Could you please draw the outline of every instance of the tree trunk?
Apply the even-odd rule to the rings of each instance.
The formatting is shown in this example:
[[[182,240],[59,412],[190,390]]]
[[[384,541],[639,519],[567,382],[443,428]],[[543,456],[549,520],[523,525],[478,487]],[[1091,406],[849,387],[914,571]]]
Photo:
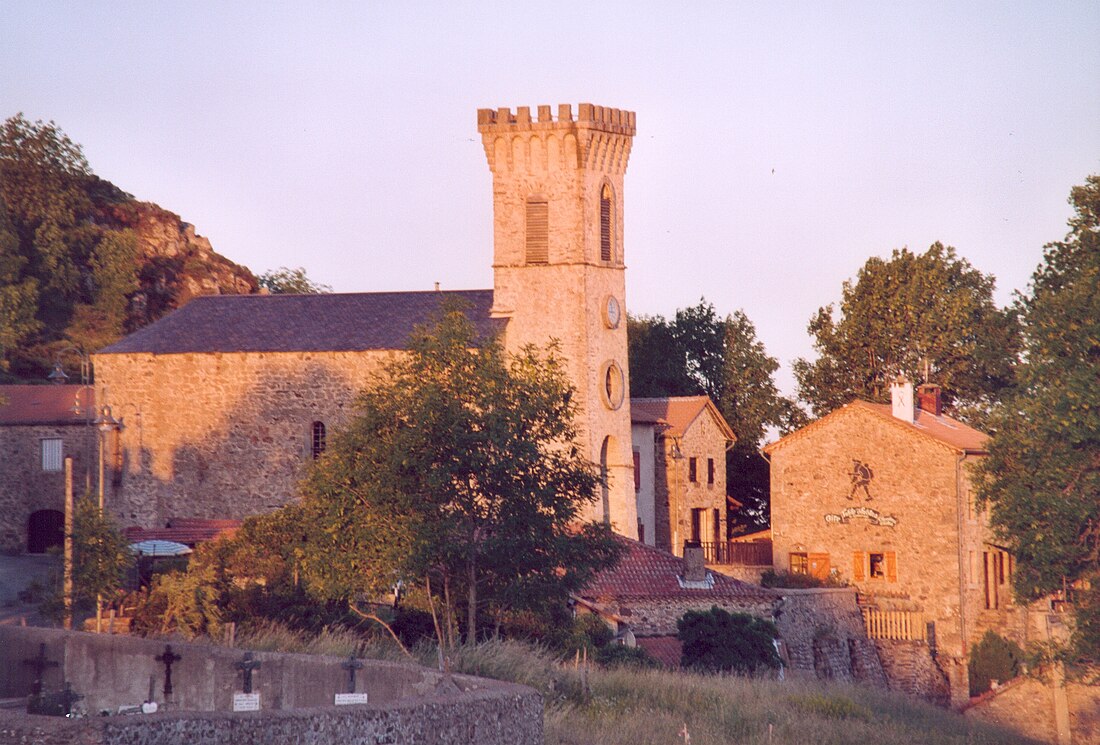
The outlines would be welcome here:
[[[467,610],[467,643],[471,645],[476,644],[477,636],[476,622],[477,614],[476,558],[475,554],[471,554],[467,567],[468,596],[467,601],[468,605]]]

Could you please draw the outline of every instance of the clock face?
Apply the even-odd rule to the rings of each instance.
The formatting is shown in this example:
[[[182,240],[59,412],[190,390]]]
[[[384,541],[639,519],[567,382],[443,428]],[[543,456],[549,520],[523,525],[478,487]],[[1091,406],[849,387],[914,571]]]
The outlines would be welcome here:
[[[605,322],[608,328],[613,329],[618,328],[621,320],[621,310],[617,299],[613,296],[608,296],[605,303]]]

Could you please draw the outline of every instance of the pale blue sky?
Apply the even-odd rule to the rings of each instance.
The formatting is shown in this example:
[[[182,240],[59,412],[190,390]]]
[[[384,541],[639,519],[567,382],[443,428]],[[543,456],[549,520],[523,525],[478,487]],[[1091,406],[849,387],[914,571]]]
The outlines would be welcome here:
[[[675,3],[382,3],[8,2],[0,4],[0,114],[55,120],[84,150],[94,170],[136,196],[177,212],[224,255],[255,270],[303,265],[312,277],[342,291],[491,287],[491,182],[475,123],[476,108],[586,102],[635,110],[639,126],[625,186],[627,305],[632,312],[669,314],[706,296],[723,314],[743,307],[769,350],[785,364],[780,385],[792,391],[789,361],[812,353],[805,327],[815,308],[833,301],[867,258],[904,246],[920,251],[939,239],[997,279],[1000,303],[1025,286],[1045,243],[1064,236],[1069,189],[1100,169],[1100,2],[1057,3],[711,2]]]

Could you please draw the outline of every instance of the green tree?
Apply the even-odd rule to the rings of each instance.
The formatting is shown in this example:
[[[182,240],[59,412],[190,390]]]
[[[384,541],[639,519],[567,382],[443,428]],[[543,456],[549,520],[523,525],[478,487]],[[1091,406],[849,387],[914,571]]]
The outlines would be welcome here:
[[[33,278],[25,277],[23,271],[28,260],[20,253],[18,236],[9,218],[4,203],[0,199],[0,372],[7,368],[7,351],[24,343],[41,327],[36,317],[38,294],[38,282]]]
[[[707,394],[711,397],[737,436],[737,443],[727,454],[727,492],[744,505],[742,509],[731,514],[745,533],[766,527],[769,519],[769,467],[758,450],[769,428],[787,431],[800,425],[805,417],[792,400],[781,395],[773,379],[779,365],[757,338],[754,325],[742,311],[720,318],[711,303],[702,298],[697,306],[678,310],[673,321],[669,322],[660,316],[630,318],[628,329],[631,392],[633,396],[671,396]]]
[[[1030,600],[1062,589],[1065,583],[1079,586],[1077,650],[1095,660],[1100,658],[1100,403],[1100,176],[1092,175],[1085,184],[1072,189],[1070,200],[1076,210],[1066,240],[1046,245],[1043,261],[1034,273],[1028,295],[1018,300],[1024,323],[1024,361],[1018,371],[1019,385],[993,416],[990,454],[981,467],[980,497],[991,506],[991,522],[1016,559],[1015,587],[1020,596]]]
[[[768,669],[777,669],[781,663],[773,641],[778,638],[778,631],[774,623],[743,613],[730,613],[716,606],[708,611],[689,611],[677,621],[678,637],[683,646],[682,663],[683,667],[710,672],[736,672],[749,674]]]
[[[280,267],[279,269],[266,271],[258,277],[259,286],[272,294],[323,294],[332,292],[332,288],[327,285],[315,282],[308,277],[303,267],[294,268]]]
[[[606,527],[596,523],[579,524],[582,509],[595,499],[599,479],[595,466],[582,458],[575,444],[573,395],[564,370],[553,348],[544,355],[531,347],[510,358],[495,340],[478,343],[474,328],[459,309],[450,308],[435,325],[415,333],[407,355],[394,362],[362,393],[349,426],[337,433],[303,484],[301,508],[307,533],[301,560],[302,577],[311,591],[323,598],[354,598],[388,593],[397,582],[429,584],[447,611],[465,611],[467,640],[476,640],[479,614],[499,619],[510,610],[540,608],[565,601],[568,593],[582,587],[596,571],[614,563],[622,551]]]
[[[809,404],[815,416],[822,416],[856,397],[885,403],[889,397],[889,384],[899,372],[918,382],[933,382],[942,386],[946,409],[979,426],[1003,391],[1012,384],[1014,364],[1019,352],[1019,327],[1014,311],[997,308],[993,300],[994,278],[975,269],[952,248],[935,243],[922,255],[905,249],[895,250],[889,260],[873,257],[860,269],[855,282],[844,282],[838,318],[832,304],[819,309],[808,325],[819,357],[812,362],[801,358],[793,364],[801,399]]]

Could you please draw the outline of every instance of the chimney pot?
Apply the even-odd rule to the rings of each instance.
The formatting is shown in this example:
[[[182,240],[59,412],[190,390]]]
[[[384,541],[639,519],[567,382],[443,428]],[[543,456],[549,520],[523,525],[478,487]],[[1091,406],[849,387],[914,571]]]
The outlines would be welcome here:
[[[917,390],[917,399],[919,408],[936,416],[942,415],[942,390],[939,385],[926,383],[919,386]]]

